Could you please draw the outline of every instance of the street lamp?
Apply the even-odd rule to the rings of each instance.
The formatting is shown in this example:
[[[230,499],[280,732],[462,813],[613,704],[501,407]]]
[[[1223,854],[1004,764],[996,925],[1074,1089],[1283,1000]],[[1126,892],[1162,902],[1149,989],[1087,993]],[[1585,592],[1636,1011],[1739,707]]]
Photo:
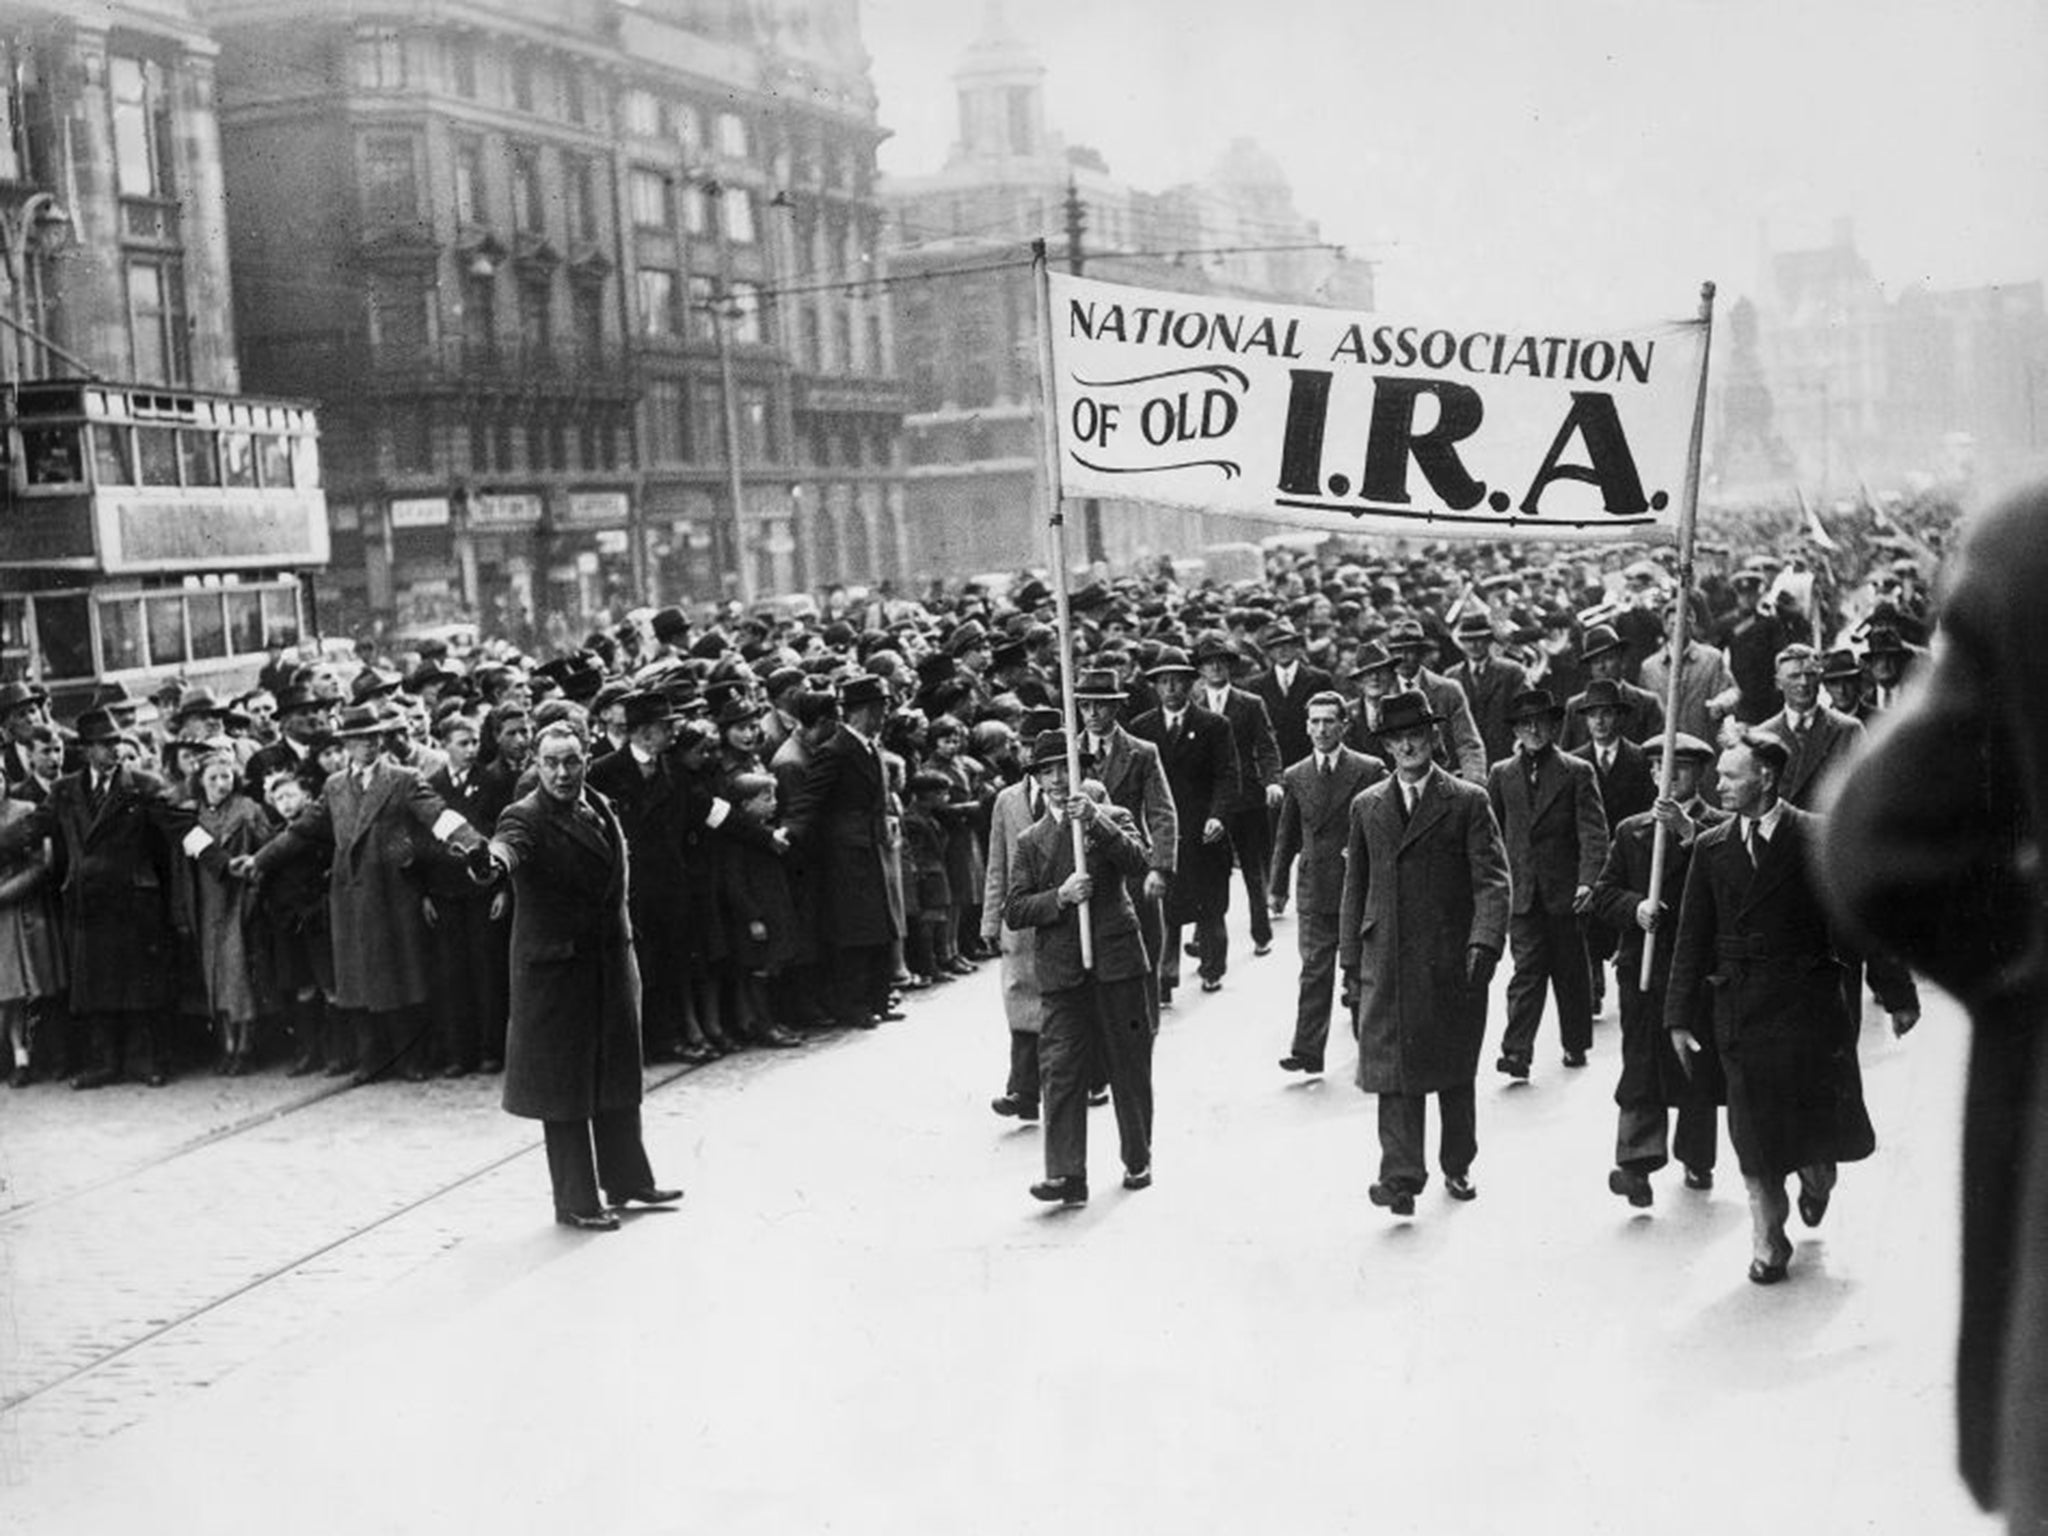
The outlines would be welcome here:
[[[4,257],[9,289],[7,320],[13,336],[11,377],[19,380],[26,371],[22,338],[36,336],[23,315],[24,292],[31,269],[30,259],[58,251],[67,243],[73,228],[73,216],[48,191],[37,191],[11,209],[0,209],[0,257]],[[38,285],[37,307],[40,314],[40,265],[34,268]]]

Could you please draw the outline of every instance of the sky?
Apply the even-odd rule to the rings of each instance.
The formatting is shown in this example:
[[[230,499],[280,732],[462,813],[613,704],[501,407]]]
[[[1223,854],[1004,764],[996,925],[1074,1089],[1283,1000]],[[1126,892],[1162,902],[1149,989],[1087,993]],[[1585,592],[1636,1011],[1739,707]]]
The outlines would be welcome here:
[[[1399,0],[1005,0],[1007,22],[1045,62],[1048,126],[1102,154],[1118,178],[1151,190],[1199,178],[1236,136],[1254,137],[1286,168],[1301,212],[1377,267],[1379,311],[1392,318],[1630,323],[1694,314],[1701,280],[1715,280],[1724,303],[1757,290],[1763,251],[1827,245],[1842,219],[1887,292],[2048,278],[2048,0]],[[956,129],[952,71],[984,23],[985,0],[860,0],[879,98],[885,173],[922,174],[942,165]]]

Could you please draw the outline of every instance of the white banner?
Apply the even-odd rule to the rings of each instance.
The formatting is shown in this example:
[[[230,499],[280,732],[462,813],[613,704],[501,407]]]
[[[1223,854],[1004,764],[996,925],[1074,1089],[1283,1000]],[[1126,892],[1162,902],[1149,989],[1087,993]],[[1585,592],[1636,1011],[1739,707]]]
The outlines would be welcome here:
[[[1487,328],[1151,290],[1049,274],[1059,491],[1064,495],[1151,501],[1325,530],[1442,537],[1658,540],[1675,536],[1695,397],[1701,386],[1700,321],[1613,333],[1560,333],[1531,328]]]

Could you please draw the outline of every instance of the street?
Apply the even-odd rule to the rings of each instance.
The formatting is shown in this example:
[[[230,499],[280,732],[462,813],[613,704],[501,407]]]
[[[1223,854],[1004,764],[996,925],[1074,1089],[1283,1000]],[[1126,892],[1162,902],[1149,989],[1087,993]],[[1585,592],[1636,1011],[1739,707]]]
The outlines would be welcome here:
[[[1988,1531],[1951,1470],[1956,1146],[1965,1022],[1943,996],[1904,1043],[1868,1014],[1863,1059],[1879,1154],[1847,1170],[1824,1227],[1800,1240],[1788,1284],[1749,1285],[1746,1205],[1725,1136],[1717,1188],[1689,1194],[1667,1168],[1649,1213],[1608,1194],[1617,1045],[1611,1007],[1586,1072],[1565,1072],[1547,1019],[1528,1086],[1481,1075],[1476,1204],[1453,1204],[1434,1181],[1405,1223],[1366,1203],[1377,1159],[1371,1101],[1351,1086],[1348,1045],[1320,1083],[1282,1075],[1296,979],[1291,919],[1263,959],[1242,942],[1223,991],[1170,1009],[1157,1048],[1156,1187],[1121,1191],[1108,1109],[1092,1117],[1092,1203],[1068,1212],[1034,1204],[1040,1132],[990,1115],[1006,1051],[993,969],[911,1001],[909,1018],[868,1034],[649,1076],[646,1136],[659,1177],[689,1190],[679,1210],[630,1215],[620,1234],[586,1237],[553,1226],[537,1128],[497,1111],[494,1079],[329,1093],[275,1076],[77,1095],[46,1087],[0,1099],[0,1252],[5,1288],[0,1530],[26,1532],[811,1532],[1096,1530],[1469,1532]]]

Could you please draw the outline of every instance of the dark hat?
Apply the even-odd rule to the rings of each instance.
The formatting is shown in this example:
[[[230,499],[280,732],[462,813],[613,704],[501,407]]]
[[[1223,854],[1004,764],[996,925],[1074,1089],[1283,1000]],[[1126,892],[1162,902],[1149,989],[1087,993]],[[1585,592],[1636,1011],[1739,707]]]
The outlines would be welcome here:
[[[1055,762],[1064,764],[1067,760],[1067,738],[1063,730],[1049,729],[1039,732],[1033,739],[1026,768],[1033,771]]]
[[[358,704],[371,700],[386,697],[398,691],[403,683],[398,674],[381,670],[374,667],[365,667],[351,680],[350,691],[352,700]]]
[[[426,688],[445,684],[458,679],[461,675],[443,667],[433,660],[426,660],[404,680],[404,690],[415,695],[422,693]]]
[[[1386,636],[1386,644],[1390,651],[1416,650],[1426,651],[1434,649],[1435,643],[1424,630],[1419,620],[1403,619],[1391,625]]]
[[[1193,650],[1192,659],[1197,668],[1209,661],[1218,659],[1235,662],[1239,653],[1224,632],[1209,630],[1198,635]]]
[[[1357,677],[1369,672],[1392,666],[1395,660],[1384,644],[1377,640],[1366,640],[1359,648],[1355,663],[1348,676]]]
[[[625,711],[625,726],[628,731],[663,722],[673,719],[674,709],[668,696],[657,689],[626,693],[623,699]]]
[[[1023,710],[1018,725],[1019,736],[1028,741],[1042,732],[1059,729],[1061,724],[1061,712],[1057,709],[1046,707],[1030,707]]]
[[[1696,761],[1704,763],[1713,761],[1717,755],[1714,747],[1700,737],[1687,733],[1675,733],[1673,740],[1673,754],[1676,759]]]
[[[1283,619],[1272,624],[1259,636],[1260,644],[1269,647],[1282,644],[1302,644],[1302,636],[1291,621]]]
[[[1852,651],[1846,648],[1838,648],[1829,651],[1825,658],[1821,674],[1823,681],[1860,678],[1862,674],[1862,665]]]
[[[1585,689],[1571,705],[1574,710],[1582,712],[1597,708],[1613,708],[1626,713],[1632,713],[1635,707],[1632,700],[1622,693],[1619,683],[1614,680],[1602,678],[1589,681]]]
[[[1028,611],[1041,605],[1051,598],[1051,590],[1041,581],[1033,577],[1025,581],[1012,594],[1011,601],[1019,611]]]
[[[708,631],[696,639],[688,648],[687,654],[695,658],[710,660],[715,660],[724,654],[728,648],[728,644],[724,636],[716,631]]]
[[[1587,629],[1581,641],[1580,652],[1581,660],[1589,660],[1596,656],[1623,648],[1624,643],[1611,625],[1602,623],[1594,625]]]
[[[1024,663],[1027,659],[1028,649],[1027,642],[1022,639],[1011,639],[1003,642],[993,648],[991,655],[991,669],[998,670]]]
[[[883,679],[872,674],[862,674],[851,679],[842,685],[839,696],[842,709],[848,711],[864,705],[888,703],[887,690]]]
[[[201,687],[193,689],[182,698],[169,718],[174,727],[190,716],[206,714],[225,715],[227,707],[209,690]]]
[[[635,691],[633,684],[622,679],[613,679],[604,683],[590,701],[589,706],[590,713],[594,716],[600,715],[615,704],[622,701]]]
[[[1122,702],[1128,698],[1128,689],[1119,680],[1115,671],[1104,668],[1085,670],[1079,673],[1073,689],[1074,698],[1078,701],[1088,700]]]
[[[764,712],[763,708],[744,692],[733,692],[718,707],[715,720],[720,729],[736,725],[758,721]]]
[[[1910,652],[1898,630],[1888,625],[1874,625],[1868,631],[1865,646],[1867,656],[1905,656]]]
[[[1071,594],[1069,601],[1069,609],[1075,613],[1086,613],[1103,607],[1111,601],[1111,595],[1108,588],[1098,581],[1092,581]]]
[[[276,712],[280,719],[293,713],[304,710],[325,710],[328,706],[328,701],[322,700],[303,684],[291,684],[276,695]]]
[[[1460,639],[1475,638],[1495,638],[1496,632],[1494,620],[1488,612],[1482,609],[1475,609],[1462,616],[1455,627],[1455,636]]]
[[[0,717],[24,706],[46,702],[49,696],[46,690],[34,684],[16,680],[0,685]]]
[[[988,643],[987,631],[979,620],[968,619],[961,622],[946,639],[944,649],[947,655],[956,657],[969,650],[986,647]]]
[[[800,666],[781,666],[770,671],[764,682],[764,690],[769,698],[775,698],[791,688],[805,685],[809,677]]]
[[[1184,650],[1177,646],[1163,644],[1153,665],[1146,669],[1146,676],[1155,677],[1171,673],[1193,675],[1197,670]]]
[[[338,739],[344,739],[381,735],[400,728],[400,721],[380,704],[372,700],[351,705],[343,711],[332,733]]]
[[[113,679],[98,684],[93,690],[88,702],[88,707],[99,707],[114,710],[133,709],[145,701],[137,696],[124,681]],[[0,703],[0,714],[4,714],[17,704]],[[31,692],[41,692],[30,685]],[[0,695],[6,691],[0,688]]]
[[[820,631],[820,638],[829,650],[843,650],[852,646],[856,641],[857,633],[853,626],[845,620],[834,620],[825,624]]]
[[[1434,726],[1444,718],[1431,710],[1427,696],[1419,691],[1409,690],[1392,694],[1382,701],[1377,732],[1383,737],[1418,728]]]
[[[690,622],[681,609],[672,606],[660,609],[653,616],[650,624],[651,630],[656,639],[665,642],[687,633],[691,627]]]
[[[953,677],[958,669],[953,657],[943,652],[934,652],[921,657],[916,665],[916,674],[921,684],[928,688],[944,682]]]
[[[77,738],[81,745],[118,740],[121,733],[110,711],[102,708],[88,710],[78,715],[75,726]]]
[[[1565,709],[1548,689],[1532,688],[1517,693],[1510,703],[1506,716],[1509,723],[1540,717],[1562,718]]]

